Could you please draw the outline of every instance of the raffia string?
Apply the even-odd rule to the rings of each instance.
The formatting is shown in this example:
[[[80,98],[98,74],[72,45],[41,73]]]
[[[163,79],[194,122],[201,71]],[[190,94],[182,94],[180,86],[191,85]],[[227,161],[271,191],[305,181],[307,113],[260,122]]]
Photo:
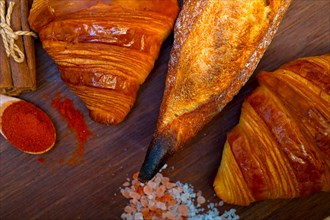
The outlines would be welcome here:
[[[14,2],[10,2],[7,10],[7,14],[5,16],[5,11],[6,9],[5,4],[5,0],[0,0],[0,34],[2,38],[4,45],[6,53],[8,57],[12,56],[15,61],[19,63],[23,62],[25,58],[25,55],[15,43],[15,40],[17,40],[19,36],[25,35],[26,36],[32,36],[37,38],[37,36],[34,32],[28,31],[16,31],[14,32],[10,25],[11,23],[11,17],[15,3]]]

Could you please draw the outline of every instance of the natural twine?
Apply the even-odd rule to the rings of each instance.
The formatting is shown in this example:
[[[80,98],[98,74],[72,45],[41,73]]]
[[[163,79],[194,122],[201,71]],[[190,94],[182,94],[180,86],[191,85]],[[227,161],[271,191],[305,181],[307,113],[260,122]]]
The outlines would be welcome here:
[[[12,56],[15,61],[19,63],[23,62],[25,58],[24,54],[20,49],[16,43],[15,45],[15,40],[17,40],[19,36],[25,35],[26,36],[32,36],[37,38],[37,36],[34,32],[28,31],[16,31],[14,32],[10,25],[11,23],[11,17],[15,3],[14,2],[10,2],[7,10],[7,14],[5,16],[5,0],[0,0],[0,34],[2,38],[6,53],[8,57]]]

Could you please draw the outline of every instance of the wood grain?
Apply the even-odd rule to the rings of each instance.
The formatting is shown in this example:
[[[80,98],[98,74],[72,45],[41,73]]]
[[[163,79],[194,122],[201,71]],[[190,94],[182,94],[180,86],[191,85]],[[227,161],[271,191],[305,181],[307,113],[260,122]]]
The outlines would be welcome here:
[[[57,130],[57,141],[54,149],[42,156],[45,160],[44,164],[37,161],[39,156],[27,155],[10,146],[1,136],[0,141],[0,219],[119,219],[128,200],[124,199],[119,192],[119,188],[124,181],[140,168],[156,125],[156,121],[163,92],[169,54],[172,44],[172,35],[164,44],[154,69],[140,90],[136,104],[126,120],[118,126],[105,126],[94,122],[89,119],[87,110],[82,103],[67,87],[61,80],[55,64],[47,55],[41,46],[40,42],[36,42],[36,51],[38,87],[37,91],[25,94],[20,97],[34,103],[47,112],[54,122]],[[228,105],[218,117],[214,120],[183,150],[178,153],[168,162],[170,168],[164,172],[174,181],[179,180],[193,185],[196,190],[202,190],[207,199],[214,202],[220,202],[214,195],[212,184],[219,165],[226,133],[236,124],[239,118],[240,108],[243,99],[256,85],[253,77],[233,101]],[[257,70],[271,71],[288,61],[305,56],[319,55],[330,51],[330,2],[326,0],[295,0],[286,15],[275,38],[260,63]],[[266,201],[253,204],[248,207],[233,206],[226,204],[220,210],[221,212],[234,207],[243,219],[312,219],[318,220],[330,215],[330,193],[317,193],[300,199]],[[74,166],[65,163],[77,146],[74,136],[67,128],[66,123],[51,106],[50,101],[58,92],[74,100],[75,106],[83,112],[87,123],[94,136],[86,145],[86,151],[82,163]]]

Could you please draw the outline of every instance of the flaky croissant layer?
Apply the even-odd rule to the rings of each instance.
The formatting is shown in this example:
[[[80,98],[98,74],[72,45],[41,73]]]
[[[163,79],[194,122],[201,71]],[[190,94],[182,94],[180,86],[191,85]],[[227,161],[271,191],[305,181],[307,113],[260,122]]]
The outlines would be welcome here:
[[[257,76],[260,85],[247,99],[243,104],[239,123],[233,130],[228,133],[220,167],[214,182],[214,187],[219,198],[226,202],[239,205],[246,205],[259,200],[283,198],[293,198],[319,191],[330,191],[330,110],[329,106],[330,100],[330,53],[322,56],[303,58],[289,63],[272,72],[262,72]]]
[[[29,22],[32,28],[38,32],[44,48],[58,66],[62,79],[85,103],[90,112],[91,117],[96,121],[107,124],[117,124],[125,118],[135,102],[137,91],[151,71],[158,56],[161,45],[171,31],[179,9],[177,0],[109,0],[35,0],[33,4],[29,18]]]

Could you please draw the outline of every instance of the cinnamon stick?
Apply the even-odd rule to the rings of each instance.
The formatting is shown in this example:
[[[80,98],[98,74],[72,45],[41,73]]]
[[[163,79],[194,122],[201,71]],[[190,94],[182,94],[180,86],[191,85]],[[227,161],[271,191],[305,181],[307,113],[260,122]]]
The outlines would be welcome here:
[[[16,62],[11,56],[7,57],[2,41],[1,46],[0,56],[1,60],[0,85],[0,92],[9,95],[18,95],[25,91],[32,91],[36,89],[36,75],[35,58],[34,39],[30,36],[19,36],[15,43],[20,49],[24,53],[25,57],[24,61],[20,63]],[[9,6],[10,1],[15,3],[11,17],[11,23],[10,25],[13,31],[30,31],[29,25],[27,20],[29,11],[29,0],[6,0],[6,11]]]
[[[36,89],[36,71],[35,54],[35,50],[34,41],[33,37],[29,36],[23,36],[24,48],[25,53],[25,57],[29,70],[29,75],[30,83],[28,87],[32,91]],[[30,31],[30,28],[28,23],[29,9],[29,1],[27,0],[21,0],[21,14],[22,30],[25,31]]]
[[[13,84],[12,79],[10,65],[9,60],[6,54],[5,50],[4,45],[1,39],[0,40],[0,67],[1,65],[0,72],[0,93],[1,93],[5,94],[6,92],[7,91],[13,88]]]
[[[26,89],[31,85],[31,81],[29,77],[29,74],[27,74],[29,71],[28,66],[25,59],[22,63],[17,63],[11,56],[10,59],[10,64],[12,73],[13,83],[16,91],[12,91],[15,92],[21,92],[21,91]],[[21,9],[20,0],[6,0],[7,6],[8,6],[10,1],[15,2],[15,6],[11,17],[11,26],[14,31],[22,30],[20,29],[22,28],[21,21]],[[21,50],[24,48],[23,41],[23,39],[20,35],[17,40],[15,42]]]

